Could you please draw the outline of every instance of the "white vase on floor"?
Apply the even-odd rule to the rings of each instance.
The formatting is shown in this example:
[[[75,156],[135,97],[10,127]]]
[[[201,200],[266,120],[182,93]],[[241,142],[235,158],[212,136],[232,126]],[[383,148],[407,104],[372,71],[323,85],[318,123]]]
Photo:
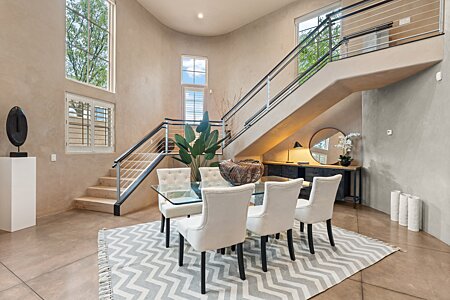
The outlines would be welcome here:
[[[391,204],[390,217],[392,221],[398,222],[399,220],[399,200],[401,192],[401,191],[396,190],[391,192]]]
[[[410,196],[409,194],[401,193],[399,199],[399,225],[404,226],[408,226],[408,197]]]
[[[419,197],[415,196],[409,196],[408,199],[408,229],[412,231],[418,232],[419,231],[421,227],[422,213],[422,202]]]

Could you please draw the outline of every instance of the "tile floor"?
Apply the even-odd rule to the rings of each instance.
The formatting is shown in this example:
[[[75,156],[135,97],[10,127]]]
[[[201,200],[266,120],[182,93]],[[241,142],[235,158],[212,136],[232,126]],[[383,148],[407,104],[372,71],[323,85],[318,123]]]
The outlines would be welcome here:
[[[35,299],[97,299],[98,286],[97,269],[97,231],[101,228],[111,228],[158,220],[160,217],[156,206],[120,217],[115,217],[108,214],[77,210],[73,210],[60,214],[39,219],[36,227],[12,233],[0,232],[0,299],[18,299],[22,300]],[[392,255],[317,296],[313,299],[450,299],[450,247],[444,243],[423,232],[413,233],[391,222],[386,214],[363,206],[354,210],[350,204],[336,204],[333,223],[338,226],[370,236],[400,247],[403,250]]]

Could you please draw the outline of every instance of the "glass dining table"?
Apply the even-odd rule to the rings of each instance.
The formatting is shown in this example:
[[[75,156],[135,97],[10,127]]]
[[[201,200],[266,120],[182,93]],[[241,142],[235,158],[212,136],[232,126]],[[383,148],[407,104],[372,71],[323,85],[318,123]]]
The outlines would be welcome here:
[[[153,185],[151,186],[156,192],[173,205],[181,205],[202,202],[202,196],[201,189],[207,187],[232,187],[231,184],[224,181],[219,182],[211,182],[206,185],[201,182],[191,182],[184,184],[169,184]],[[292,179],[276,176],[263,176],[259,181],[255,183],[255,189],[253,193],[253,205],[261,205],[263,200],[265,182],[284,182],[292,180]],[[304,180],[303,184],[303,188],[307,188],[311,187],[312,183]]]

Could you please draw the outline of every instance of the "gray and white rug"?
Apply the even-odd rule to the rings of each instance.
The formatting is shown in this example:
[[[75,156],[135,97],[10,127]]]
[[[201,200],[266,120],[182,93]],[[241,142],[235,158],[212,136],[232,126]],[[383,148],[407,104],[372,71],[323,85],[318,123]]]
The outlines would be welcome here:
[[[245,268],[247,280],[243,281],[239,279],[236,254],[228,249],[226,254],[222,255],[212,251],[207,253],[206,295],[200,294],[200,253],[192,249],[186,241],[185,246],[184,267],[178,267],[178,234],[176,230],[176,221],[172,222],[171,248],[165,249],[165,235],[159,232],[161,222],[155,222],[99,231],[99,263],[100,299],[276,299],[307,299],[322,292],[398,250],[398,249],[368,237],[336,227],[333,230],[336,247],[330,247],[325,224],[316,224],[313,228],[314,235],[315,255],[310,255],[306,236],[303,232],[300,236],[298,221],[294,231],[295,262],[290,261],[285,234],[281,236],[280,240],[270,239],[267,247],[268,273],[261,271],[259,236],[252,235],[247,238],[244,245]]]

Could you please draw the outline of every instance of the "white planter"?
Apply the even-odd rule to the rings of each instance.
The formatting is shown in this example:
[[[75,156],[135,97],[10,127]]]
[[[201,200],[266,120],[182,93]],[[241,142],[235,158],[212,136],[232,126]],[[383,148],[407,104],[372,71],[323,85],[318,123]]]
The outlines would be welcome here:
[[[12,232],[36,225],[36,157],[16,158],[0,157],[0,230]]]
[[[390,216],[392,221],[398,222],[399,220],[399,200],[401,192],[397,190],[391,192],[391,207]]]
[[[409,194],[401,193],[399,199],[399,225],[404,226],[408,226],[408,197],[410,196]]]
[[[419,197],[415,196],[409,196],[408,199],[408,229],[415,232],[419,231],[421,227],[422,213],[422,202]]]

